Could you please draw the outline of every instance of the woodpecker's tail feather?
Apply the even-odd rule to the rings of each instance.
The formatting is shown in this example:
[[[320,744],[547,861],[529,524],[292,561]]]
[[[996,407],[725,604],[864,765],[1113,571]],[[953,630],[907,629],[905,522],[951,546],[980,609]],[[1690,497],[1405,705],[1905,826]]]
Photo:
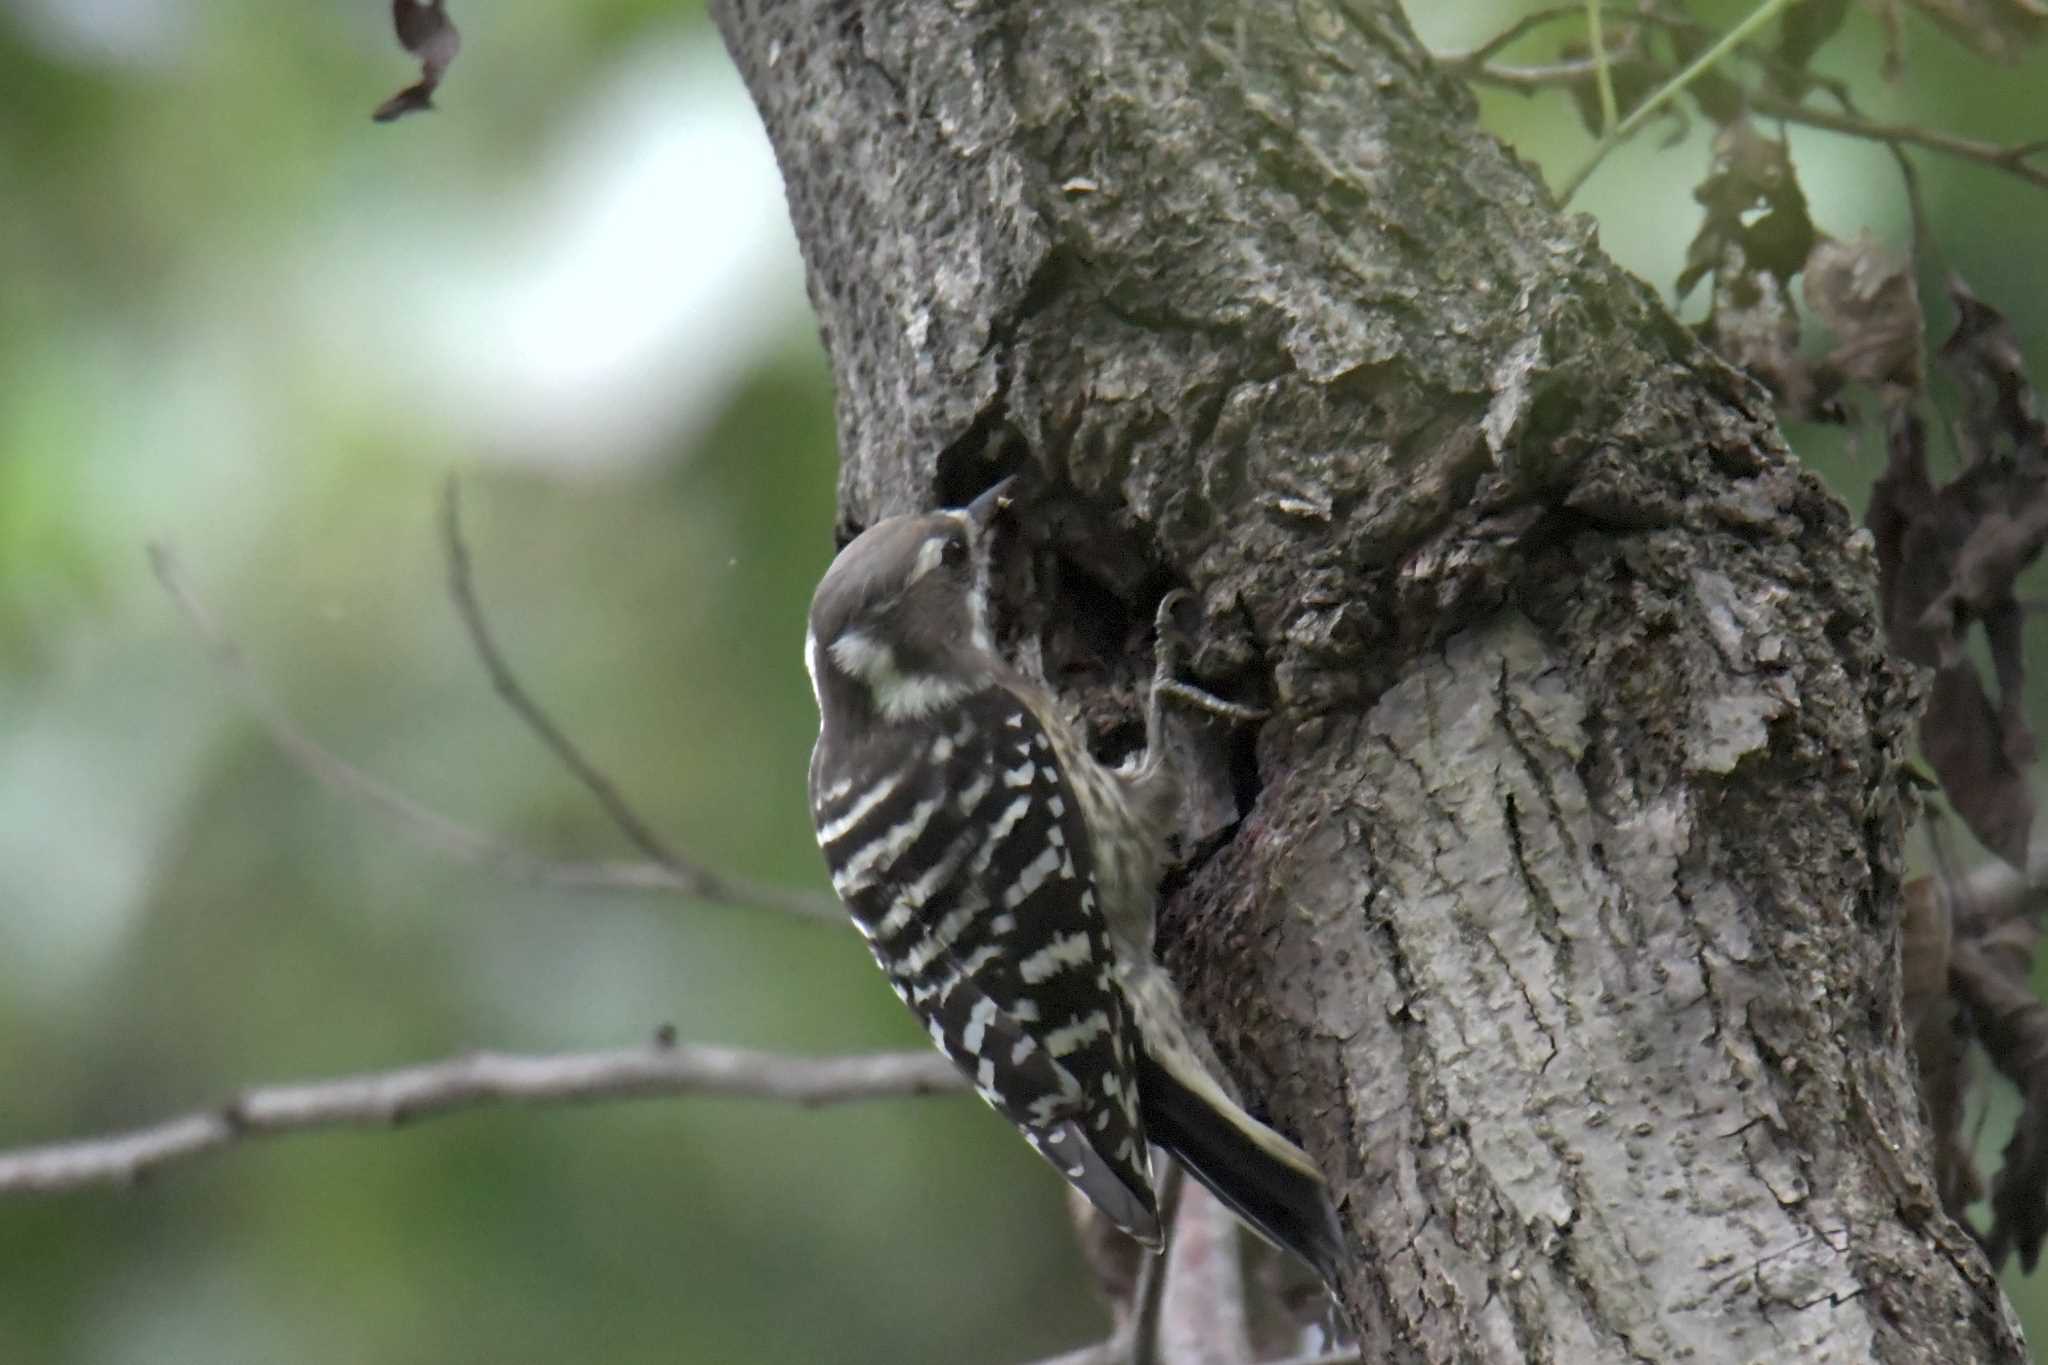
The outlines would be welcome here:
[[[1155,1252],[1163,1247],[1157,1207],[1150,1185],[1133,1183],[1133,1173],[1125,1163],[1110,1160],[1089,1141],[1090,1133],[1080,1122],[1070,1120],[1053,1125],[1018,1124],[1031,1145],[1115,1225],[1144,1246]],[[1138,1174],[1148,1181],[1151,1174],[1148,1163]]]
[[[1334,1289],[1343,1256],[1343,1237],[1325,1180],[1307,1155],[1292,1143],[1245,1112],[1208,1077],[1143,1052],[1138,1066],[1141,1103],[1148,1138],[1173,1154],[1214,1196],[1264,1239],[1303,1258]]]

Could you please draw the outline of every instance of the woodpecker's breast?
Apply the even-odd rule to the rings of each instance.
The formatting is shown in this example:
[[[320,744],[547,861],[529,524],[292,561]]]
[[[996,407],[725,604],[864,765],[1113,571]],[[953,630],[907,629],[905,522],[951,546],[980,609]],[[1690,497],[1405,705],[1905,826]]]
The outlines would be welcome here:
[[[1094,758],[1081,734],[1060,717],[1050,696],[1028,699],[1079,806],[1089,839],[1103,911],[1121,950],[1138,964],[1152,961],[1155,904],[1178,793],[1162,755],[1146,754],[1137,769],[1112,769]]]

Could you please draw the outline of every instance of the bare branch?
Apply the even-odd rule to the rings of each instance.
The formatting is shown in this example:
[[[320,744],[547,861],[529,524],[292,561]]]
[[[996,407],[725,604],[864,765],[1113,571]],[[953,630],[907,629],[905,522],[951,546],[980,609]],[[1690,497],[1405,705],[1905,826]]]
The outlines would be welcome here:
[[[471,557],[461,529],[459,483],[452,475],[444,486],[441,526],[450,593],[459,616],[497,694],[544,745],[592,795],[627,840],[673,879],[673,884],[690,896],[736,904],[765,906],[846,923],[846,917],[837,902],[809,896],[795,896],[780,888],[719,874],[686,858],[661,839],[623,796],[614,782],[581,751],[518,679],[497,644],[475,591]]]
[[[1158,1365],[1160,1343],[1160,1322],[1165,1296],[1165,1287],[1176,1236],[1176,1226],[1185,1181],[1184,1170],[1178,1161],[1169,1160],[1156,1187],[1162,1245],[1159,1254],[1143,1257],[1132,1304],[1129,1356],[1132,1365]]]
[[[1056,1357],[1035,1361],[1032,1365],[1131,1365],[1131,1333],[1127,1327],[1110,1337]],[[1266,1363],[1266,1365],[1363,1365],[1363,1357],[1357,1349],[1291,1357]]]
[[[152,568],[168,595],[270,738],[297,767],[325,787],[380,811],[421,845],[464,862],[486,866],[528,882],[583,889],[667,892],[772,910],[844,925],[848,918],[833,899],[781,887],[737,880],[692,878],[659,863],[562,861],[542,858],[512,844],[454,820],[367,773],[316,742],[250,671],[238,646],[188,584],[172,550],[163,544],[149,546]]]
[[[1575,86],[1594,77],[1596,68],[1590,59],[1568,59],[1542,64],[1508,64],[1490,63],[1469,67],[1458,64],[1463,54],[1449,54],[1451,71],[1472,82],[1527,93],[1554,88]]]
[[[0,1153],[0,1195],[55,1192],[102,1184],[133,1185],[163,1168],[248,1139],[335,1128],[383,1128],[463,1110],[504,1104],[545,1105],[600,1100],[705,1095],[769,1099],[810,1105],[960,1091],[965,1080],[944,1056],[932,1050],[833,1057],[794,1056],[708,1045],[679,1046],[659,1041],[646,1046],[608,1051],[531,1056],[484,1052],[384,1073],[248,1089],[219,1107],[187,1114],[123,1134]]]
[[[475,592],[470,555],[461,530],[459,484],[452,475],[444,486],[441,525],[451,598],[497,694],[561,763],[589,791],[622,834],[651,861],[668,871],[686,892],[701,898],[737,904],[768,905],[846,923],[846,916],[838,903],[807,896],[795,898],[779,888],[719,874],[679,854],[655,833],[624,798],[610,778],[583,754],[518,680],[495,641]]]
[[[1455,74],[1470,76],[1475,74],[1503,50],[1536,29],[1555,21],[1586,15],[1589,7],[1581,1],[1577,4],[1560,4],[1524,15],[1488,40],[1472,49],[1433,54],[1438,65]],[[1618,6],[1609,6],[1601,12],[1622,21],[1633,21],[1642,17],[1634,11]]]
[[[1117,1329],[1104,1339],[1031,1365],[1158,1365],[1159,1325],[1164,1298],[1164,1289],[1173,1243],[1175,1214],[1181,1202],[1183,1172],[1178,1163],[1169,1160],[1162,1173],[1157,1192],[1160,1226],[1165,1237],[1159,1255],[1139,1250],[1136,1282],[1129,1286],[1129,1304],[1121,1312]],[[1081,1216],[1100,1217],[1091,1210]]]
[[[2035,186],[2048,189],[2048,169],[2029,163],[2045,149],[2041,142],[2010,146],[1987,143],[1910,125],[1878,123],[1848,114],[1836,114],[1804,106],[1760,92],[1751,93],[1750,106],[1761,115],[1892,146],[1916,146],[1999,169]]]
[[[1129,1365],[1131,1358],[1131,1332],[1128,1326],[1109,1337],[1084,1347],[1033,1363],[1033,1365]]]
[[[1169,1252],[1164,1298],[1160,1313],[1161,1358],[1179,1365],[1248,1365],[1254,1358],[1248,1335],[1240,1234],[1236,1216],[1198,1184],[1189,1186],[1182,1196],[1173,1245]]]

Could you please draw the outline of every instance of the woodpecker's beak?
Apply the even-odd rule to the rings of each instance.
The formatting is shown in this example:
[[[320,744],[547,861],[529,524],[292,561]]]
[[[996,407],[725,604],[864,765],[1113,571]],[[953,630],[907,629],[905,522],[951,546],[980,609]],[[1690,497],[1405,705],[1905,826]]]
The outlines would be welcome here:
[[[978,530],[986,530],[997,516],[1012,504],[1014,491],[1018,481],[1017,476],[1013,475],[1004,478],[975,498],[965,509],[965,513],[972,525]]]

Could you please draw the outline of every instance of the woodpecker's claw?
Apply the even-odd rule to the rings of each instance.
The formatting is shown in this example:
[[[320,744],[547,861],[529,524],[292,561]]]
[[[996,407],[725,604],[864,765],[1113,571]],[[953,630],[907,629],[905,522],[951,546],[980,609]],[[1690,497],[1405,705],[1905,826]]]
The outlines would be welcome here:
[[[1178,641],[1181,635],[1177,615],[1181,605],[1190,599],[1191,593],[1186,588],[1176,587],[1167,591],[1161,598],[1155,610],[1155,631],[1162,642],[1171,637]]]
[[[1266,710],[1222,699],[1178,677],[1186,640],[1178,619],[1178,608],[1192,596],[1186,589],[1176,587],[1162,596],[1155,612],[1155,667],[1150,707],[1156,716],[1165,699],[1170,697],[1191,708],[1240,724],[1249,724],[1265,719],[1270,713]]]

